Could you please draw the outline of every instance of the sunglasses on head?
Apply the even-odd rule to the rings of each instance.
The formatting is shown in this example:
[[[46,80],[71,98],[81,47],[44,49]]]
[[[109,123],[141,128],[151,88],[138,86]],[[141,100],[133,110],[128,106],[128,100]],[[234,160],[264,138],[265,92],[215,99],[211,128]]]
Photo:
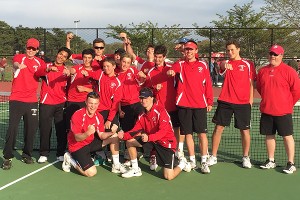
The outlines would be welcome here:
[[[271,56],[273,56],[278,57],[276,56],[280,55],[273,52],[269,52],[270,57]]]
[[[105,48],[104,46],[94,46],[94,49],[101,49],[101,50]]]
[[[33,47],[28,47],[25,49],[29,50],[36,51],[37,49]]]

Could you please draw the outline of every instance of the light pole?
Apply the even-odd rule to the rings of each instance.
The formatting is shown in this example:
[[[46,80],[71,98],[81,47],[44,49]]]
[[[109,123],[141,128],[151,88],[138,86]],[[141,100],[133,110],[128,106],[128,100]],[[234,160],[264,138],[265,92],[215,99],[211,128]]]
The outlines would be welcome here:
[[[78,26],[77,26],[80,21],[81,20],[76,20],[74,21],[76,30],[75,29],[75,34],[77,37],[77,30]]]

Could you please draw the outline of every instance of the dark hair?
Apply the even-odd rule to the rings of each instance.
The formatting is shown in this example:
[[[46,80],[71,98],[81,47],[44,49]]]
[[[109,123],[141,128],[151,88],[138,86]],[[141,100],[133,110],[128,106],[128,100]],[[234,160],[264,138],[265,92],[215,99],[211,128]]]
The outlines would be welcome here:
[[[95,99],[99,99],[100,97],[98,93],[93,91],[94,92],[90,92],[87,94],[87,98],[85,99],[91,98]]]
[[[154,50],[154,54],[163,54],[164,58],[165,57],[167,53],[167,49],[166,46],[162,45],[157,45],[159,46],[156,46]]]
[[[107,57],[103,60],[103,64],[105,62],[109,62],[110,63],[114,66],[116,66],[116,62],[113,57]]]
[[[240,48],[240,44],[237,40],[231,39],[232,40],[228,40],[226,43],[226,47],[230,45],[235,45],[236,48]]]
[[[97,39],[93,40],[93,45],[94,47],[95,43],[103,43],[105,47],[105,41],[101,38],[95,38]]]
[[[92,59],[93,58],[95,57],[95,51],[92,49],[84,49],[82,52],[82,57],[85,55],[92,55]]]
[[[67,58],[68,60],[72,54],[72,52],[69,48],[65,47],[62,47],[58,50],[57,54],[61,52],[61,51],[65,51],[68,55]]]
[[[150,48],[154,48],[154,45],[150,44],[148,44],[146,48],[145,53],[147,53],[147,50]]]

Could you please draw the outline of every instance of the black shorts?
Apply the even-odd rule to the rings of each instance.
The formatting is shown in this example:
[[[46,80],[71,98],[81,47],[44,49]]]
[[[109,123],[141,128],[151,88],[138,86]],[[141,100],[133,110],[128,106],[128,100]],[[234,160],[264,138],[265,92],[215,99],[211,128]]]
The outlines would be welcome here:
[[[178,115],[178,110],[175,111],[168,112],[168,114],[169,114],[171,119],[172,125],[174,128],[180,127],[180,123]]]
[[[95,133],[95,136],[93,141],[89,144],[76,151],[71,153],[72,158],[74,159],[81,168],[84,171],[88,169],[93,166],[94,166],[94,162],[93,162],[91,157],[91,153],[98,151],[100,151],[102,148],[102,144],[103,142],[99,137],[97,133]]]
[[[199,134],[200,133],[207,133],[207,108],[188,108],[178,107],[178,115],[180,123],[180,134],[183,135],[191,134],[194,132]]]
[[[139,115],[145,110],[141,104],[140,102],[134,104],[123,106],[122,105],[121,110],[126,113],[125,114],[124,118],[120,118],[120,123],[121,127],[124,132],[130,131],[134,126],[137,120]]]
[[[111,127],[109,128],[112,128],[113,124],[118,125],[116,126],[120,127],[119,121],[119,117],[118,114],[116,114],[111,123]],[[104,124],[107,120],[109,114],[109,110],[104,110],[99,113],[102,115],[104,122]],[[110,129],[105,129],[105,132],[109,132],[112,130]]]
[[[232,116],[234,113],[234,127],[238,129],[245,130],[250,129],[251,125],[251,105],[249,104],[234,104],[222,101],[218,101],[218,105],[212,120],[213,124],[214,123],[217,125],[225,126],[229,126],[231,121]]]
[[[277,130],[279,136],[286,136],[293,135],[293,127],[292,114],[288,114],[283,116],[274,116],[263,113],[261,114],[260,125],[260,134],[265,135],[275,135]]]
[[[158,165],[164,168],[172,169],[178,166],[179,162],[178,158],[175,155],[175,151],[172,149],[164,147],[154,142],[142,142],[141,137],[141,136],[134,137],[143,147],[144,152],[150,152],[154,149],[155,150],[156,160]]]

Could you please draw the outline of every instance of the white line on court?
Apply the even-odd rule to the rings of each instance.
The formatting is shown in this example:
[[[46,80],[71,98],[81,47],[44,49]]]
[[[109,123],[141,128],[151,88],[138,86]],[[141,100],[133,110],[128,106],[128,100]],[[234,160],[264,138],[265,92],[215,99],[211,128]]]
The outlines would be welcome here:
[[[34,174],[39,172],[53,165],[58,162],[59,162],[58,160],[56,161],[51,163],[41,168],[26,175],[16,180],[1,187],[0,186],[0,191],[20,181],[32,175],[34,175]]]

